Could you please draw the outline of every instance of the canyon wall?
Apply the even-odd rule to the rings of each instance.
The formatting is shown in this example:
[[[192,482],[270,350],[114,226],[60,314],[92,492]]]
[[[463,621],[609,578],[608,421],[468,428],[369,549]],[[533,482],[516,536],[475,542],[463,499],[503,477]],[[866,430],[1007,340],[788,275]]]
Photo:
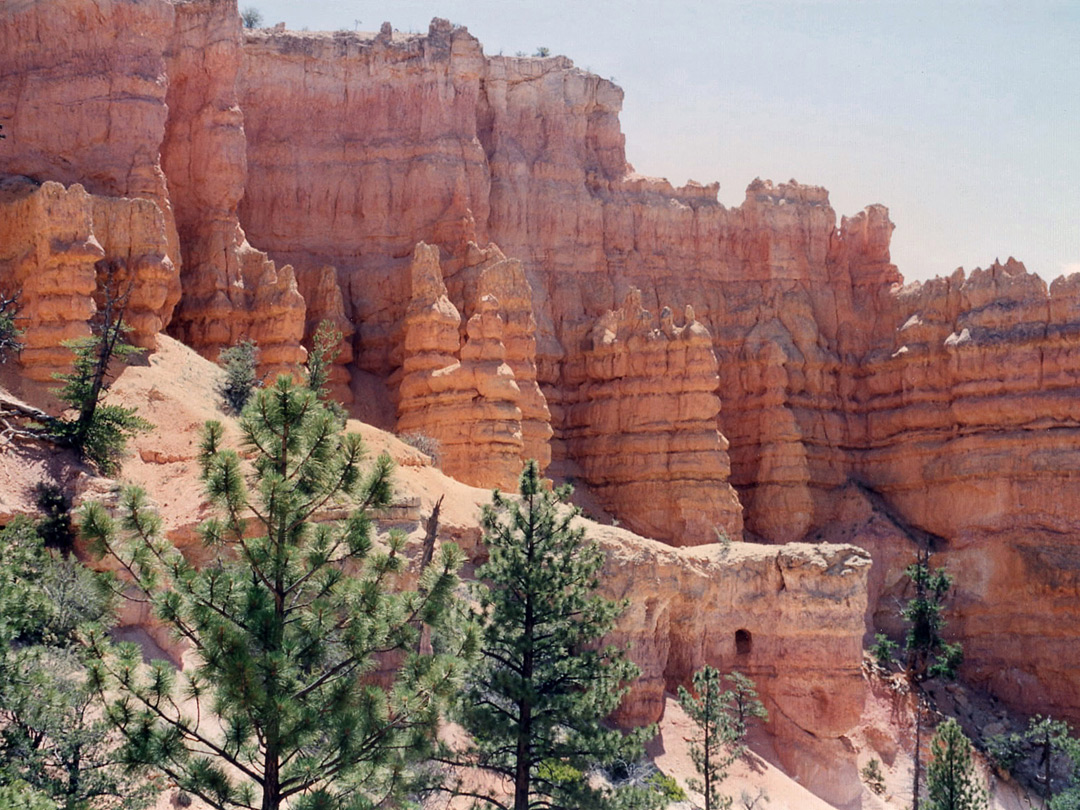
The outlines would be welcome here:
[[[9,3],[0,8],[0,176],[0,288],[23,291],[26,375],[44,381],[70,360],[59,341],[87,334],[102,274],[117,268],[134,280],[131,318],[143,346],[163,327],[211,358],[241,336],[259,340],[265,372],[296,372],[319,322],[328,318],[344,335],[330,385],[343,398],[369,377],[386,387],[391,422],[442,439],[447,470],[481,485],[510,485],[523,459],[536,456],[556,477],[577,479],[618,521],[675,545],[708,544],[722,533],[777,543],[806,539],[850,541],[874,550],[869,618],[895,631],[892,607],[916,543],[929,544],[958,577],[953,625],[968,651],[964,674],[1024,710],[1049,709],[1080,720],[1080,676],[1068,668],[1080,650],[1072,616],[1078,585],[1080,276],[1045,283],[1014,262],[905,287],[888,254],[892,222],[879,204],[839,221],[821,187],[754,180],[738,208],[719,204],[716,187],[641,178],[627,163],[618,118],[623,91],[565,59],[488,56],[466,29],[435,19],[426,35],[402,35],[387,24],[376,34],[241,31],[234,0],[59,0]]]
[[[232,0],[193,0],[176,4],[163,0],[65,0],[61,2],[11,3],[0,9],[0,119],[6,136],[0,143],[0,176],[24,176],[36,183],[78,184],[94,197],[96,241],[108,242],[101,260],[131,276],[133,293],[125,317],[135,329],[135,343],[152,349],[155,335],[165,327],[210,357],[245,335],[260,341],[264,373],[294,372],[303,360],[304,305],[290,267],[279,268],[246,243],[235,210],[245,190],[245,139],[234,85],[241,56],[240,23]],[[56,356],[34,371],[34,353],[23,359],[31,376],[44,381],[65,364]],[[50,334],[69,337],[87,330],[70,327]],[[20,250],[29,256],[29,242],[22,240]],[[8,251],[16,251],[12,233]],[[67,352],[53,344],[53,354]]]
[[[591,379],[584,369],[602,367],[594,332],[636,287],[649,318],[688,305],[712,344],[718,385],[677,398],[685,404],[718,395],[716,453],[723,454],[707,478],[714,494],[735,487],[749,536],[780,543],[829,534],[838,514],[852,518],[843,531],[884,553],[879,595],[869,618],[894,628],[887,588],[898,589],[917,542],[931,542],[959,579],[953,626],[970,651],[964,674],[1024,708],[1052,704],[1079,718],[1078,679],[1051,660],[1073,660],[1078,636],[1062,626],[1052,642],[1032,613],[1014,616],[1015,565],[1030,571],[1051,612],[1071,594],[1066,571],[1077,565],[1075,399],[1074,366],[1078,344],[1069,279],[1050,290],[1013,264],[906,288],[888,253],[893,224],[880,204],[838,221],[824,188],[755,180],[736,209],[719,204],[715,186],[672,185],[636,175],[626,163],[618,117],[623,92],[611,83],[577,69],[566,58],[485,57],[467,31],[435,20],[427,36],[405,36],[385,26],[378,35],[259,32],[247,35],[239,95],[248,121],[249,180],[240,219],[270,256],[299,266],[333,264],[357,325],[356,368],[392,378],[402,364],[400,327],[408,301],[405,270],[416,238],[438,247],[452,304],[466,308],[452,281],[466,260],[468,242],[492,240],[521,263],[532,291],[537,379],[550,413],[552,470],[602,492],[632,484],[618,471],[640,459],[630,448],[644,446],[619,425],[650,422],[649,384],[676,390],[687,377],[669,364],[640,378]],[[632,511],[653,507],[635,494],[603,501],[615,516],[676,544],[702,542],[702,526],[687,528],[677,499],[647,518]],[[313,106],[332,111],[335,124],[303,139],[289,139]],[[672,444],[647,465],[673,480],[679,477],[681,452]],[[867,493],[870,519],[851,507],[850,488]],[[676,417],[663,439],[673,442]],[[1026,644],[1043,651],[1029,659]],[[1009,627],[1008,640],[991,630]]]
[[[259,344],[260,372],[270,380],[279,373],[295,374],[306,355],[300,344],[305,335],[306,307],[290,265],[269,261],[264,253],[249,245],[238,222],[237,209],[246,187],[246,150],[243,113],[237,103],[236,83],[241,61],[241,27],[234,3],[220,0],[191,0],[175,5],[174,29],[166,51],[168,120],[161,147],[161,163],[168,180],[184,261],[181,276],[185,293],[171,333],[215,361],[221,350],[247,337]]]

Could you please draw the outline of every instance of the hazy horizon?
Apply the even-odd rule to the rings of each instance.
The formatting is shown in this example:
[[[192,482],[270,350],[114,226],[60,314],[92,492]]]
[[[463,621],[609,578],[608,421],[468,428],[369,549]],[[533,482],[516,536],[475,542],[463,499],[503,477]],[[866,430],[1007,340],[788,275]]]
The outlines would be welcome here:
[[[621,118],[628,162],[641,174],[668,178],[673,184],[720,182],[720,202],[738,206],[755,177],[825,186],[838,219],[876,202],[886,205],[895,224],[891,258],[909,281],[1016,258],[1048,281],[1080,267],[1080,3],[1024,3],[730,2],[691,0],[664,2],[461,0],[395,0],[387,3],[341,0],[239,0],[262,11],[265,26],[284,21],[290,29],[376,31],[384,20],[403,31],[425,32],[432,16],[465,25],[489,54],[533,53],[540,45],[571,58],[578,66],[614,80],[626,93]]]

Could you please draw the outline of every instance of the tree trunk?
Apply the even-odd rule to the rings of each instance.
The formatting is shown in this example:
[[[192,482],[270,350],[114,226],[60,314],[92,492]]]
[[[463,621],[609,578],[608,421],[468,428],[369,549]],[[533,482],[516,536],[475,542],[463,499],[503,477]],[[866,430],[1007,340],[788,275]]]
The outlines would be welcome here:
[[[921,750],[921,709],[922,703],[921,698],[921,694],[916,686],[915,696],[916,700],[915,718],[916,736],[914,758],[914,781],[912,810],[919,810],[920,800]]]

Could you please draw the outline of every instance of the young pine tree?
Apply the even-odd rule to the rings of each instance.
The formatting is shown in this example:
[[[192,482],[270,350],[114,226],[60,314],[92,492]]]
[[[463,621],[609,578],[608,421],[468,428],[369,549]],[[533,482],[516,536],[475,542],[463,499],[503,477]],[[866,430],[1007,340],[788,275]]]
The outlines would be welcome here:
[[[19,298],[18,294],[10,296],[0,291],[0,364],[5,363],[11,354],[19,354],[24,347],[21,339],[23,332],[16,325],[19,308]]]
[[[605,808],[627,798],[627,794],[590,786],[586,773],[594,767],[638,759],[654,728],[638,729],[626,735],[605,726],[603,720],[615,709],[638,670],[619,649],[598,643],[612,628],[623,606],[595,594],[604,554],[573,522],[578,512],[563,505],[571,490],[546,491],[536,462],[529,461],[520,479],[520,502],[496,492],[481,516],[489,559],[477,572],[477,579],[490,585],[479,592],[481,637],[478,661],[470,673],[461,704],[460,720],[475,742],[463,759],[469,764],[503,777],[512,786],[514,810],[537,808]],[[474,792],[468,794],[495,807],[510,809],[494,793]]]
[[[751,721],[756,720],[766,721],[769,714],[760,700],[753,680],[738,671],[734,671],[724,677],[730,686],[723,696],[723,700],[729,707],[729,715],[734,739],[741,744],[744,740]]]
[[[328,397],[326,387],[329,382],[332,365],[340,353],[340,346],[343,336],[342,332],[336,328],[333,322],[327,319],[320,322],[312,338],[313,342],[312,348],[308,355],[306,370],[307,382],[307,387],[317,394],[320,400],[324,400]]]
[[[1030,718],[1028,727],[1023,731],[1007,735],[994,735],[987,740],[987,748],[999,767],[1009,771],[1023,783],[1033,788],[1047,800],[1046,805],[1051,810],[1077,810],[1080,806],[1080,743],[1068,723],[1046,716],[1038,715]]]
[[[741,754],[743,749],[738,743],[738,736],[730,712],[730,695],[722,691],[720,671],[710,666],[705,666],[693,674],[693,692],[679,686],[679,700],[684,710],[698,727],[699,735],[693,740],[690,750],[691,758],[701,779],[690,781],[690,787],[704,796],[706,810],[725,810],[732,806],[733,798],[720,793],[719,786],[727,776],[728,770]]]
[[[153,766],[212,807],[308,810],[373,807],[410,789],[410,762],[428,754],[442,703],[455,688],[456,662],[448,656],[415,653],[422,625],[440,621],[456,584],[457,549],[448,545],[421,574],[418,592],[395,590],[395,576],[403,570],[403,538],[393,535],[385,552],[374,546],[369,510],[388,503],[392,462],[384,455],[364,475],[360,436],[340,434],[339,424],[310,392],[283,376],[271,387],[258,392],[239,422],[251,463],[221,446],[222,427],[208,423],[201,458],[207,493],[221,515],[201,526],[202,537],[216,557],[197,570],[161,536],[160,522],[137,489],[125,491],[118,524],[97,504],[83,513],[82,531],[100,553],[114,558],[160,619],[191,645],[196,663],[179,675],[163,660],[143,668],[138,650],[127,646],[119,656],[102,654],[95,677],[103,695],[121,693],[107,712],[127,740],[126,760]],[[344,521],[321,521],[320,512],[346,503],[357,506]],[[387,671],[389,652],[402,662],[396,671]]]
[[[219,355],[219,361],[225,372],[225,379],[221,385],[220,392],[227,403],[234,413],[240,414],[261,383],[257,373],[259,358],[259,352],[256,342],[250,339],[243,339],[234,345],[222,350]]]
[[[902,617],[909,624],[905,642],[906,655],[905,670],[916,699],[916,745],[914,759],[913,792],[913,810],[919,810],[920,803],[923,685],[926,681],[939,677],[952,679],[962,659],[962,645],[946,642],[943,635],[945,620],[943,616],[944,601],[953,583],[952,577],[942,569],[931,569],[929,563],[929,551],[921,551],[916,562],[908,567],[906,573],[915,587],[915,595],[902,610]]]
[[[139,349],[127,343],[124,336],[130,329],[122,320],[131,288],[131,280],[124,275],[121,265],[110,263],[105,270],[101,304],[92,325],[93,334],[89,337],[64,342],[75,354],[72,372],[55,376],[64,385],[54,393],[78,414],[74,419],[56,420],[49,428],[56,440],[72,448],[81,456],[94,463],[103,474],[110,475],[117,471],[128,440],[138,433],[150,430],[152,425],[137,415],[135,409],[102,402],[108,383],[110,365],[115,358],[124,362],[139,353]]]
[[[978,782],[973,763],[970,743],[955,719],[949,718],[938,729],[931,742],[931,759],[927,767],[927,785],[929,797],[929,810],[985,810],[987,806],[987,792]]]

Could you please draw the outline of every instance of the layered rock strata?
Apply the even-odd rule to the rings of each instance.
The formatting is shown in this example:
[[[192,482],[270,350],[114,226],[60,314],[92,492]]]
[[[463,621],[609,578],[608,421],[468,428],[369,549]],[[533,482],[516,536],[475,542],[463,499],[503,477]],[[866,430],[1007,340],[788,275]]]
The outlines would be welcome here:
[[[93,208],[90,195],[77,183],[68,190],[58,183],[49,182],[40,187],[33,182],[8,178],[0,184],[0,290],[6,297],[19,296],[19,316],[24,348],[19,357],[24,373],[33,380],[49,381],[53,374],[69,370],[73,353],[62,342],[90,336],[89,321],[96,309],[92,296],[97,286],[95,265],[105,253],[93,234]]]
[[[237,209],[246,187],[246,150],[243,114],[237,103],[236,83],[241,61],[241,25],[234,3],[217,0],[194,0],[176,4],[174,27],[166,52],[168,121],[161,149],[161,163],[168,180],[184,261],[182,274],[184,297],[171,333],[215,361],[221,350],[247,337],[260,344],[260,372],[269,379],[279,373],[294,374],[307,355],[301,345],[305,328],[305,307],[290,266],[278,266],[249,244],[238,222]]]
[[[429,437],[437,443],[440,464],[445,473],[473,485],[514,489],[522,467],[521,393],[511,368],[505,363],[504,324],[498,310],[499,302],[488,294],[478,302],[477,312],[467,321],[464,344],[460,336],[461,315],[448,298],[438,259],[438,247],[417,244],[411,269],[412,298],[404,322],[404,357],[397,393],[397,432]]]
[[[358,367],[384,375],[396,369],[394,326],[405,306],[400,281],[409,248],[417,236],[442,247],[449,280],[465,262],[464,240],[496,241],[507,255],[520,258],[532,290],[538,381],[551,412],[553,464],[570,471],[584,461],[571,421],[592,327],[635,286],[642,290],[642,307],[655,313],[671,302],[689,303],[712,338],[723,405],[717,424],[730,443],[731,476],[752,534],[771,541],[796,540],[827,526],[850,483],[864,486],[897,512],[899,538],[926,532],[994,554],[1017,543],[1001,534],[1015,517],[1034,532],[1032,542],[1080,559],[1075,543],[1072,415],[1067,412],[1076,339],[1067,279],[1048,292],[1004,269],[902,290],[888,251],[893,225],[882,205],[838,220],[824,189],[792,183],[752,182],[740,207],[720,206],[714,186],[673,186],[634,174],[626,162],[618,119],[622,91],[562,59],[485,58],[468,32],[436,22],[427,36],[341,34],[332,36],[261,32],[247,37],[240,103],[262,123],[246,132],[253,164],[242,219],[274,255],[290,261],[335,264],[360,327]],[[997,643],[958,615],[955,625],[987,663],[968,658],[971,678],[1038,682],[1036,693],[1071,706],[1076,679],[1038,676],[1016,642]],[[299,145],[284,142],[313,105],[338,113],[340,124]],[[677,535],[679,516],[673,511],[658,534]],[[983,586],[960,582],[960,593],[975,598]],[[432,196],[417,200],[420,181],[431,183]],[[1016,631],[1034,644],[1035,624]],[[1062,653],[1076,637],[1063,630]]]
[[[130,2],[123,0],[67,0],[61,3],[7,3],[0,12],[0,109],[6,139],[0,142],[0,175],[26,175],[38,181],[54,180],[67,185],[78,183],[94,195],[143,198],[155,201],[164,218],[170,261],[179,268],[178,240],[164,174],[157,158],[165,134],[167,77],[164,54],[173,29],[174,6],[165,0]],[[170,309],[161,315],[167,323],[180,290],[175,281],[170,290]]]
[[[930,537],[938,563],[946,565],[958,578],[952,626],[965,643],[965,675],[1026,712],[1039,712],[1048,705],[1073,718],[1080,718],[1080,683],[1068,663],[1080,656],[1080,639],[1063,618],[1075,602],[1080,556],[1080,410],[1080,275],[1056,279],[1050,286],[1012,259],[1004,264],[905,287],[895,297],[895,343],[868,356],[856,394],[865,425],[864,451],[858,454],[855,468],[860,479],[882,497],[898,518]]]
[[[516,403],[521,410],[522,458],[536,460],[543,471],[551,461],[551,413],[537,380],[537,326],[533,312],[532,291],[520,260],[506,257],[494,242],[481,249],[474,241],[466,245],[463,268],[447,280],[447,287],[453,297],[462,302],[463,311],[470,317],[481,310],[485,298],[493,298],[498,304],[498,311],[503,323],[503,342],[506,363],[512,371],[520,393]]]
[[[856,763],[841,738],[858,720],[865,698],[861,666],[869,554],[853,546],[793,544],[773,547],[741,543],[685,549],[666,549],[658,544],[602,535],[608,558],[602,579],[605,594],[630,600],[613,640],[630,642],[629,655],[643,672],[620,707],[618,716],[629,724],[653,722],[661,716],[665,693],[689,684],[693,672],[707,664],[726,672],[737,670],[754,679],[768,708],[776,753],[787,772],[824,798],[843,807],[860,794]]]
[[[417,387],[398,401],[417,422],[445,425],[445,416],[418,414],[437,371],[459,364],[453,383],[462,397],[481,376],[521,412],[500,405],[498,423],[520,434],[520,456],[550,452],[554,469],[582,471],[601,489],[624,476],[600,431],[588,441],[580,418],[581,387],[608,398],[602,424],[648,423],[648,408],[635,411],[628,381],[584,371],[619,357],[619,343],[593,342],[593,329],[637,287],[644,311],[688,303],[711,342],[722,409],[717,414],[750,535],[779,543],[827,530],[834,516],[862,514],[851,505],[852,486],[874,500],[873,518],[846,527],[869,543],[929,542],[971,573],[959,579],[955,623],[969,649],[966,673],[1025,709],[1041,701],[1080,719],[1079,679],[1061,663],[1076,659],[1077,637],[1066,617],[1078,562],[1076,384],[1080,335],[1077,276],[1046,285],[1015,262],[903,289],[888,254],[892,223],[880,205],[839,221],[820,187],[754,181],[738,208],[720,206],[715,185],[678,187],[634,174],[627,164],[618,119],[622,90],[561,58],[487,57],[466,30],[435,20],[426,36],[401,35],[387,25],[378,34],[241,33],[232,2],[67,0],[63,3],[10,3],[0,8],[1,173],[84,185],[5,195],[0,255],[4,274],[24,289],[28,373],[44,380],[67,361],[59,340],[85,334],[99,262],[112,256],[149,280],[137,307],[140,336],[170,322],[181,258],[184,299],[172,330],[208,355],[244,335],[259,339],[269,369],[294,370],[316,317],[356,324],[350,371]],[[410,320],[413,247],[419,238],[437,247],[455,320],[426,348],[422,321]],[[648,531],[673,539],[688,536],[684,503],[648,516]],[[698,437],[705,436],[703,394],[679,371],[686,411]],[[1016,567],[1028,572],[1036,598],[1011,611]],[[670,446],[649,458],[658,472],[683,450]],[[655,359],[681,338],[641,343]],[[640,503],[610,495],[616,517]],[[725,496],[721,459],[708,480]],[[520,393],[505,396],[505,365]]]
[[[598,320],[580,357],[567,364],[562,376],[574,395],[564,420],[568,454],[578,462],[584,479],[606,508],[635,532],[680,546],[705,544],[742,536],[742,508],[728,480],[730,472],[726,440],[716,427],[721,403],[716,393],[719,377],[710,335],[687,306],[683,326],[676,326],[671,310],[665,307],[658,319],[642,307],[640,290],[631,289],[621,307]]]
[[[342,336],[337,344],[329,347],[330,359],[327,388],[330,397],[347,405],[353,402],[354,396],[351,386],[349,367],[354,358],[353,345],[355,327],[345,313],[345,305],[335,268],[327,266],[298,273],[296,278],[299,291],[305,302],[304,345],[310,353],[314,348],[315,334],[325,323]]]
[[[20,362],[28,378],[45,383],[70,368],[73,354],[63,342],[91,335],[90,325],[108,285],[104,276],[111,275],[111,292],[124,306],[123,318],[132,328],[129,338],[135,345],[153,350],[175,282],[175,273],[169,256],[164,216],[151,200],[95,196],[76,183],[68,189],[53,181],[39,185],[27,178],[13,177],[0,181],[0,289],[8,296],[18,293],[18,326],[24,330]]]

